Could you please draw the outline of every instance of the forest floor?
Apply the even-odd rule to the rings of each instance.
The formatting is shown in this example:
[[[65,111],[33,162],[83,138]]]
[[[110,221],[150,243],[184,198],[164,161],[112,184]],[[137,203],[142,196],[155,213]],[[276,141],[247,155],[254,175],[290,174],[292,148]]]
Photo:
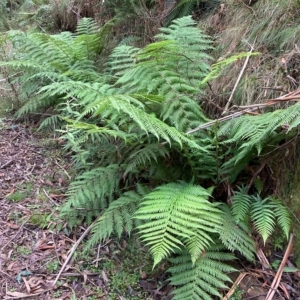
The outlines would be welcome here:
[[[136,240],[129,242],[125,235],[122,240],[110,239],[87,252],[83,251],[85,241],[81,242],[68,263],[63,267],[74,247],[87,229],[84,224],[70,231],[65,221],[59,218],[58,208],[65,199],[65,193],[72,178],[74,177],[70,155],[62,152],[58,139],[31,132],[33,127],[17,123],[7,119],[0,119],[0,284],[0,300],[4,299],[89,300],[112,300],[116,299],[145,300],[171,299],[171,286],[166,283],[165,271],[168,266],[164,265],[153,271],[151,258],[148,251]],[[276,272],[270,270],[266,271],[258,263],[257,268],[250,269],[246,266],[241,267],[242,271],[231,279],[239,285],[239,290],[229,299],[264,299]],[[278,299],[300,299],[300,293],[296,277],[288,274],[283,277]]]
[[[72,176],[71,158],[66,154],[62,157],[60,149],[53,138],[44,139],[38,134],[32,134],[27,126],[0,118],[0,275],[0,299],[84,299],[88,300],[101,299],[169,299],[170,287],[163,284],[162,269],[152,273],[151,268],[152,261],[146,251],[136,240],[134,245],[127,242],[126,237],[120,241],[110,240],[87,253],[82,251],[84,245],[80,245],[59,277],[55,286],[52,285],[74,245],[86,230],[85,226],[79,226],[70,232],[66,224],[58,218],[58,209],[65,197],[65,193]]]

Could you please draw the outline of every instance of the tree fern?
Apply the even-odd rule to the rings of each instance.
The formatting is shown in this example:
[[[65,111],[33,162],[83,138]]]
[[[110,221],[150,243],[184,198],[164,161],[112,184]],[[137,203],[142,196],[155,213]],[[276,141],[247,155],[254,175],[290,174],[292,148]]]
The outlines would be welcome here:
[[[224,248],[218,244],[211,247],[200,256],[195,263],[192,262],[188,253],[184,253],[181,255],[169,260],[175,265],[167,270],[172,274],[170,280],[172,285],[176,286],[176,288],[173,292],[174,296],[173,300],[179,300],[183,299],[188,300],[212,300],[211,294],[212,295],[220,297],[219,289],[227,288],[225,282],[231,282],[231,280],[226,273],[235,271],[234,268],[223,262],[231,261],[236,258],[231,254],[223,253]]]
[[[18,78],[23,92],[24,106],[19,110],[18,116],[52,106],[60,115],[49,118],[41,125],[46,125],[59,119],[64,120],[64,127],[59,131],[65,141],[64,148],[71,151],[78,175],[69,187],[67,203],[61,208],[62,216],[68,219],[71,226],[84,220],[88,223],[97,218],[88,247],[113,235],[129,234],[136,228],[141,238],[149,247],[154,259],[154,265],[173,254],[180,255],[170,260],[175,264],[170,270],[172,284],[177,287],[174,291],[174,299],[211,299],[211,295],[219,296],[218,289],[226,287],[225,282],[230,280],[225,273],[234,270],[223,262],[234,259],[233,255],[226,252],[238,252],[248,259],[253,260],[254,246],[250,233],[251,224],[265,241],[274,230],[276,221],[287,237],[290,225],[290,220],[287,210],[278,200],[268,197],[261,199],[259,195],[247,195],[243,189],[237,190],[232,198],[232,209],[210,199],[211,189],[202,188],[215,184],[217,201],[221,182],[235,183],[241,171],[260,153],[285,138],[299,125],[299,105],[258,116],[243,116],[221,125],[217,124],[213,130],[198,131],[197,127],[208,120],[201,107],[203,90],[208,81],[217,77],[222,67],[249,53],[239,54],[210,67],[212,43],[209,37],[199,30],[191,17],[184,17],[174,21],[170,27],[161,29],[154,42],[142,48],[120,45],[114,49],[108,58],[102,56],[105,38],[113,22],[98,29],[94,21],[87,19],[81,20],[75,33],[66,32],[55,35],[40,33],[11,33],[11,39],[18,50],[16,56],[17,60],[0,64],[25,71]],[[179,1],[181,7],[196,1]],[[282,130],[283,124],[288,132]]]
[[[210,203],[207,199],[210,195],[209,191],[205,190],[203,187],[181,182],[177,183],[172,183],[158,187],[152,192],[144,197],[140,207],[134,217],[147,222],[138,227],[141,238],[146,244],[150,246],[150,250],[154,258],[154,265],[158,264],[162,259],[168,256],[176,249],[182,248],[185,244],[190,253],[193,253],[192,260],[196,261],[195,252],[199,255],[205,250],[211,242],[209,235],[212,232],[216,232],[216,225],[221,224],[220,211],[215,204]],[[198,241],[190,242],[196,234]]]

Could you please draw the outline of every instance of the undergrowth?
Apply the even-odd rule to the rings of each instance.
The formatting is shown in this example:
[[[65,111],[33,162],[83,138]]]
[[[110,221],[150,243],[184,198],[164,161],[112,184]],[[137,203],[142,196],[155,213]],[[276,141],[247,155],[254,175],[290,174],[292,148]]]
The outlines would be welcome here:
[[[201,19],[199,26],[214,36],[216,46],[212,53],[216,59],[225,58],[237,52],[248,51],[253,47],[254,51],[259,51],[263,55],[251,58],[248,63],[232,99],[232,105],[249,105],[277,97],[286,92],[295,89],[299,84],[299,74],[293,70],[298,69],[300,56],[299,47],[299,14],[295,13],[299,10],[299,2],[291,0],[278,1],[270,0],[249,1],[250,5],[241,1],[230,0],[216,10],[211,12],[209,16]],[[220,116],[222,110],[212,104],[216,101],[220,108],[224,107],[231,93],[244,64],[244,60],[240,60],[222,70],[222,76],[210,83],[210,87],[207,91],[207,110],[212,118]]]
[[[122,43],[114,49],[104,64],[102,55],[105,44],[101,42],[108,33],[91,19],[81,19],[75,33],[65,32],[57,34],[10,32],[9,37],[15,47],[15,60],[0,65],[24,71],[18,76],[23,104],[16,117],[39,112],[53,114],[41,123],[42,128],[55,124],[65,142],[64,148],[73,153],[74,164],[79,174],[72,182],[67,193],[68,200],[61,209],[61,215],[68,220],[70,227],[85,221],[89,224],[96,219],[88,245],[88,249],[114,235],[120,237],[125,233],[130,236],[136,234],[148,247],[156,266],[168,259],[173,264],[168,270],[172,285],[178,287],[173,291],[174,299],[212,299],[212,295],[217,296],[230,280],[228,273],[235,270],[229,264],[238,255],[254,261],[255,246],[251,233],[260,234],[264,242],[269,238],[276,226],[288,237],[290,226],[290,219],[286,207],[276,198],[251,183],[244,189],[237,186],[243,184],[243,171],[260,155],[268,152],[295,135],[299,122],[298,105],[259,116],[243,116],[229,121],[223,125],[216,122],[205,130],[194,130],[198,126],[210,121],[203,107],[206,84],[218,76],[226,66],[250,53],[241,53],[213,65],[210,54],[213,49],[211,39],[197,28],[191,17],[177,18],[169,27],[160,29],[155,41],[142,48]],[[288,130],[281,130],[285,124],[289,124]]]

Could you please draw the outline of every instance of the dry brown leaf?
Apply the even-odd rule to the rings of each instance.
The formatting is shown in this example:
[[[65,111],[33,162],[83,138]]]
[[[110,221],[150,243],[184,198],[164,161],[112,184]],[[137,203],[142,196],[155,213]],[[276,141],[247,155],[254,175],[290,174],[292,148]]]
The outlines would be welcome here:
[[[8,223],[6,223],[8,226],[9,227],[12,229],[19,229],[19,226],[13,223],[6,222]]]
[[[23,281],[24,281],[27,292],[30,293],[31,291],[30,285],[29,284],[27,280],[23,277],[22,276]]]
[[[7,291],[7,296],[13,297],[28,297],[28,294],[17,292],[13,292]],[[9,297],[6,297],[6,298],[7,299]]]
[[[109,280],[105,272],[104,271],[103,269],[102,271],[102,277],[105,284],[109,281]]]

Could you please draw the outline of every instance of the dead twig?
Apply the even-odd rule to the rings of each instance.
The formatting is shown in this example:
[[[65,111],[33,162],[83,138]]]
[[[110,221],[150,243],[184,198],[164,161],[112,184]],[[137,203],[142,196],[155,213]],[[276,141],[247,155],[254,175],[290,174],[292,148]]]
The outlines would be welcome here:
[[[63,272],[65,268],[69,262],[75,251],[81,242],[85,237],[91,230],[94,225],[98,220],[98,217],[84,232],[78,240],[72,247],[68,256],[66,260],[61,268],[60,272],[59,272],[54,281],[53,285],[54,287]]]
[[[223,300],[227,300],[230,299],[230,298],[234,293],[236,289],[244,278],[248,273],[246,272],[242,272],[244,273],[241,273],[235,281],[231,288],[230,289],[227,293],[225,297],[223,297]]]
[[[209,128],[210,127],[217,123],[227,121],[241,116],[245,114],[254,112],[259,110],[259,109],[267,107],[278,104],[279,102],[288,101],[300,101],[300,89],[297,89],[297,90],[282,96],[278,97],[279,98],[270,99],[263,103],[246,106],[240,106],[236,108],[241,109],[243,110],[241,110],[221,118],[208,122],[186,132],[186,134],[191,134],[203,129]]]
[[[44,188],[43,191],[46,197],[53,203],[57,206],[59,206],[47,193]]]
[[[12,159],[2,165],[1,167],[0,165],[0,169],[3,169],[8,166],[15,161]]]
[[[287,262],[289,256],[292,249],[293,234],[291,234],[290,237],[288,245],[285,253],[281,263],[275,276],[269,291],[267,295],[265,300],[272,300],[276,291],[277,291],[278,286],[279,286],[283,271],[283,269]]]
[[[10,276],[10,275],[5,272],[1,270],[0,269],[0,273],[6,276],[12,280],[13,281],[15,281],[15,279]]]
[[[248,185],[247,192],[247,194],[252,185],[254,181],[257,177],[259,174],[263,169],[266,165],[266,162],[264,162],[253,175]]]
[[[67,176],[70,181],[72,179],[70,175],[68,173],[57,161],[56,159],[55,162],[63,171]]]
[[[220,115],[224,115],[228,111],[229,105],[230,105],[233,98],[234,94],[241,79],[244,72],[249,61],[250,56],[254,49],[254,48],[255,47],[248,43],[248,44],[250,47],[250,55],[247,56],[243,66],[241,70],[234,86],[230,96],[222,114]],[[255,41],[254,42],[255,44]]]

